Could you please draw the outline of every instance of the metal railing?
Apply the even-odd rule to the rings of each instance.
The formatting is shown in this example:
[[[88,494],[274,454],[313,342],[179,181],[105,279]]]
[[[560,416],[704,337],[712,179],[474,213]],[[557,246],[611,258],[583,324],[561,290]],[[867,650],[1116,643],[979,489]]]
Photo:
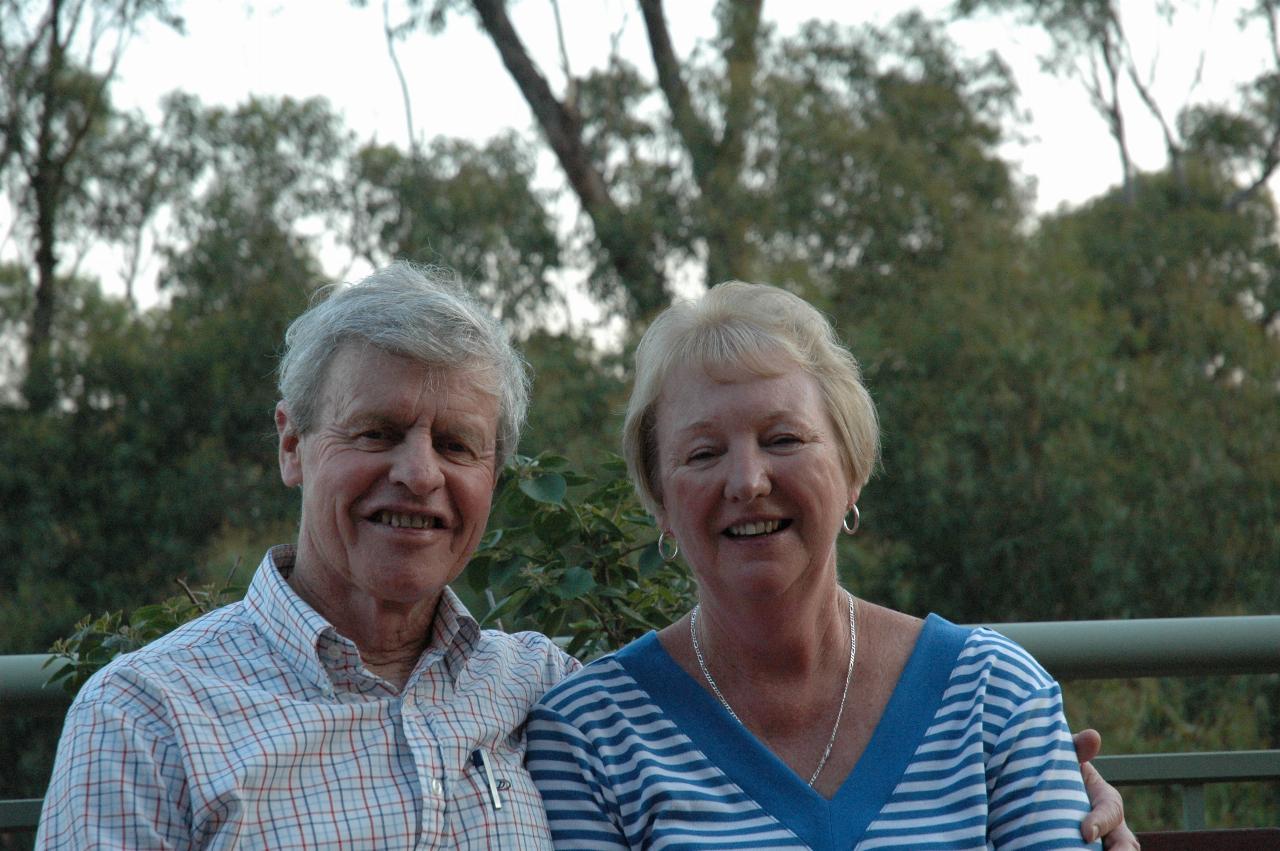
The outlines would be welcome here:
[[[1280,615],[1258,616],[990,624],[996,629],[1023,646],[1060,681],[1280,673]],[[1100,756],[1093,762],[1101,774],[1115,786],[1170,785],[1181,787],[1184,830],[1206,828],[1204,785],[1223,782],[1272,782],[1280,780],[1280,750],[1255,751],[1182,753]]]
[[[1026,648],[1059,680],[1072,680],[1280,673],[1280,615],[1261,616],[989,624]],[[1100,756],[1094,765],[1114,785],[1176,785],[1182,788],[1185,830],[1204,828],[1204,786],[1209,783],[1251,781],[1280,782],[1280,750]],[[44,667],[46,654],[0,656],[0,717],[30,717],[62,714],[71,699],[61,686],[45,686],[50,670]],[[40,799],[0,801],[0,831],[33,828],[39,816]]]

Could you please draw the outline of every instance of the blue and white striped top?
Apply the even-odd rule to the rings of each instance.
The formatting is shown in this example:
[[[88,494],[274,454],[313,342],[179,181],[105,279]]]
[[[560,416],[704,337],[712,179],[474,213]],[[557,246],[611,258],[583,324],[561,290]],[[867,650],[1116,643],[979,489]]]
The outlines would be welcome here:
[[[599,660],[552,689],[531,711],[526,762],[544,799],[556,848],[711,849],[770,848],[1053,849],[1086,847],[1078,830],[1088,805],[1056,682],[1022,649],[990,629],[968,630],[930,615],[864,754],[831,801],[823,798],[739,724],[664,651],[654,632]]]

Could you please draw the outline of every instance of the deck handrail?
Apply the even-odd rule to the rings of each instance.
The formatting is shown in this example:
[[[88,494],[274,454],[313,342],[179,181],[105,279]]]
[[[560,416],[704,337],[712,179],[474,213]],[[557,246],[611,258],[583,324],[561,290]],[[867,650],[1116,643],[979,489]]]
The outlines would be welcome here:
[[[1280,615],[1005,623],[986,624],[1024,646],[1058,680],[1070,680],[1280,673]],[[1203,785],[1207,783],[1235,781],[1280,781],[1280,749],[1218,753],[1105,755],[1094,761],[1101,774],[1117,785],[1181,785],[1183,792],[1185,829],[1204,827]],[[55,716],[64,712],[72,698],[60,684],[45,684],[55,668],[45,664],[54,657],[48,654],[0,655],[0,716]],[[39,812],[39,799],[0,801],[0,830],[34,828]]]
[[[62,714],[71,702],[72,696],[60,683],[48,684],[48,680],[57,669],[52,665],[46,668],[46,663],[53,662],[57,657],[51,654],[22,654],[18,655],[0,655],[0,717],[38,717]]]
[[[1022,645],[1058,680],[1070,680],[1280,673],[1280,615],[1006,623],[988,625]]]

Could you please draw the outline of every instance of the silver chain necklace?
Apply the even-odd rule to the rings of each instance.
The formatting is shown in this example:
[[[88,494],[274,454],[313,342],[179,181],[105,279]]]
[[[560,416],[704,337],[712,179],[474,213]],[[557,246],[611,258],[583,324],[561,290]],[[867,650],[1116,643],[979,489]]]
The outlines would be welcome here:
[[[855,611],[855,599],[846,591],[849,615],[850,644],[849,663],[840,704],[832,731],[821,758],[808,782],[808,786],[812,787],[820,775],[827,762],[836,740],[846,703],[853,672],[857,646]],[[742,726],[746,726],[732,708],[722,693],[706,664],[699,642],[697,626],[700,609],[700,603],[692,611],[690,621],[690,633],[692,646],[700,669],[713,692],[729,715]]]

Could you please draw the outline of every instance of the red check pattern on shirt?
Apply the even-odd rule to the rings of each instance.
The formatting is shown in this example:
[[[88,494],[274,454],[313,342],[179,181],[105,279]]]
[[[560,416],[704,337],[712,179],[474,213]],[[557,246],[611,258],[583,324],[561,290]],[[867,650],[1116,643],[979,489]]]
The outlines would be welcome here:
[[[391,849],[403,848],[528,849],[551,847],[542,802],[523,765],[525,720],[530,707],[546,690],[580,666],[543,635],[482,630],[451,590],[442,595],[427,647],[402,692],[362,666],[357,648],[297,596],[283,578],[293,566],[294,548],[285,545],[267,552],[243,600],[199,618],[137,652],[120,657],[86,683],[68,713],[37,836],[37,848],[116,849],[172,848]],[[495,809],[487,780],[470,758],[478,748],[486,753],[503,806]]]

